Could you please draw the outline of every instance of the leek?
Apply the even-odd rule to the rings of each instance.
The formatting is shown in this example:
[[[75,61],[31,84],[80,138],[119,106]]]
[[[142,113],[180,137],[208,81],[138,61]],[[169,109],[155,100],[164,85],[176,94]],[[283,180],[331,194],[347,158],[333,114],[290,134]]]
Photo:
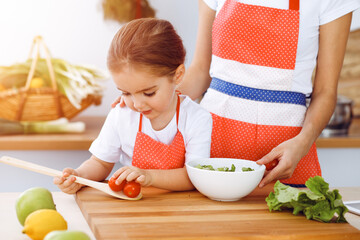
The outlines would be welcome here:
[[[16,121],[12,121],[0,118],[0,135],[21,134],[32,134],[61,133],[77,133],[84,132],[85,128],[85,123],[80,121],[76,122],[70,122],[65,118],[61,118],[56,120],[50,121],[24,121],[20,122]]]
[[[68,98],[70,102],[75,108],[80,109],[82,100],[91,95],[101,96],[105,88],[99,84],[102,81],[109,78],[109,75],[101,70],[92,66],[78,65],[73,65],[62,59],[52,58],[51,61],[54,71],[58,89],[63,94]],[[32,61],[32,59],[30,59],[22,63],[17,63],[10,66],[0,66],[0,84],[4,86],[7,89],[17,89],[25,86],[28,72],[29,72]],[[33,78],[38,77],[44,79],[46,87],[51,87],[51,85],[48,67],[44,58],[39,58],[35,70]]]

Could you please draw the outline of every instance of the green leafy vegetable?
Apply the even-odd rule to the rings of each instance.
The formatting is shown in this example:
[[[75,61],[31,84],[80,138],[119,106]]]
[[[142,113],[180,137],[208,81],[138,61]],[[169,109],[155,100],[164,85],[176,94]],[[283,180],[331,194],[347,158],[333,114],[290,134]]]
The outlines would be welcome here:
[[[293,214],[296,215],[301,212],[305,215],[307,219],[311,219],[322,222],[331,222],[335,217],[337,222],[347,222],[344,215],[348,210],[343,203],[342,198],[337,189],[329,192],[329,184],[325,182],[323,178],[319,176],[309,178],[305,184],[308,189],[300,189],[285,185],[277,181],[274,186],[274,192],[270,192],[269,196],[265,199],[270,211],[275,210],[280,211],[283,209],[293,209]]]
[[[244,172],[249,171],[253,171],[255,170],[249,167],[243,167],[242,170]]]
[[[197,164],[199,165],[195,166],[197,168],[206,170],[217,171],[231,172],[235,172],[236,168],[234,164],[231,165],[231,168],[227,167],[220,167],[215,169],[212,165],[205,165]],[[248,171],[253,171],[255,170],[249,167],[243,167],[242,170],[243,172]]]
[[[203,165],[197,164],[199,165],[195,166],[197,168],[207,170],[211,170],[215,171],[215,170],[212,165]]]
[[[234,164],[232,164],[230,170],[229,167],[224,167],[216,168],[216,169],[211,165],[203,165],[197,164],[199,165],[195,166],[197,168],[206,170],[217,171],[231,172],[235,172],[235,168],[236,169]]]

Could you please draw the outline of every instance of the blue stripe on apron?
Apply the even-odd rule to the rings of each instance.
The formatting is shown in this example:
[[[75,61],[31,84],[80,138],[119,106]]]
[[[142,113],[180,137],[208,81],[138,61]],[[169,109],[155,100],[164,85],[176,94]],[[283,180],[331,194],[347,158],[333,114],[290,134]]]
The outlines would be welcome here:
[[[213,78],[210,87],[213,89],[231,96],[257,101],[277,103],[281,103],[296,104],[306,106],[306,98],[305,94],[297,92],[286,91],[270,90],[253,88],[239,85],[228,82],[222,80],[217,78]]]
[[[285,185],[296,188],[306,188],[306,185],[304,184],[292,184],[282,183]]]

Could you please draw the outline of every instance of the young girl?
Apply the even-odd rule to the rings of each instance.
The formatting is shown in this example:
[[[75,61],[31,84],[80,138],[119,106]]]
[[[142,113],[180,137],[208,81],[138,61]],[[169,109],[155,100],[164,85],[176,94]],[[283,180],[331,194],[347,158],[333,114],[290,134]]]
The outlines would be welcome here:
[[[124,180],[137,182],[144,186],[152,186],[175,191],[190,190],[194,188],[187,175],[184,165],[185,161],[197,158],[206,158],[210,156],[210,149],[212,125],[211,115],[188,97],[176,94],[176,88],[183,78],[185,70],[184,66],[185,52],[181,39],[168,21],[148,18],[132,21],[122,27],[115,36],[109,49],[107,63],[116,86],[121,93],[127,107],[115,107],[109,113],[99,135],[90,147],[91,157],[76,169],[67,168],[63,170],[63,176],[54,178],[54,182],[63,192],[71,194],[76,192],[81,188],[80,184],[75,183],[75,177],[68,177],[72,175],[98,181],[102,181],[109,175],[117,161],[124,165],[113,174],[118,185]]]

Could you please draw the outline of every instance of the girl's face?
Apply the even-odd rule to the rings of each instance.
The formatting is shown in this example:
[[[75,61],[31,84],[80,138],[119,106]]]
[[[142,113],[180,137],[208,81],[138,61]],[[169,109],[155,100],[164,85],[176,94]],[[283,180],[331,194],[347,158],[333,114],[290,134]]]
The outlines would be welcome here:
[[[177,69],[181,68],[181,73],[176,72],[173,78],[166,77],[158,77],[140,69],[132,67],[128,65],[121,70],[112,74],[113,79],[118,89],[122,92],[122,96],[127,106],[133,110],[142,114],[149,119],[154,127],[154,123],[157,127],[155,128],[162,128],[166,126],[168,122],[172,119],[173,115],[176,110],[176,99],[177,99],[175,91],[176,86],[182,78],[184,70],[183,64]]]

